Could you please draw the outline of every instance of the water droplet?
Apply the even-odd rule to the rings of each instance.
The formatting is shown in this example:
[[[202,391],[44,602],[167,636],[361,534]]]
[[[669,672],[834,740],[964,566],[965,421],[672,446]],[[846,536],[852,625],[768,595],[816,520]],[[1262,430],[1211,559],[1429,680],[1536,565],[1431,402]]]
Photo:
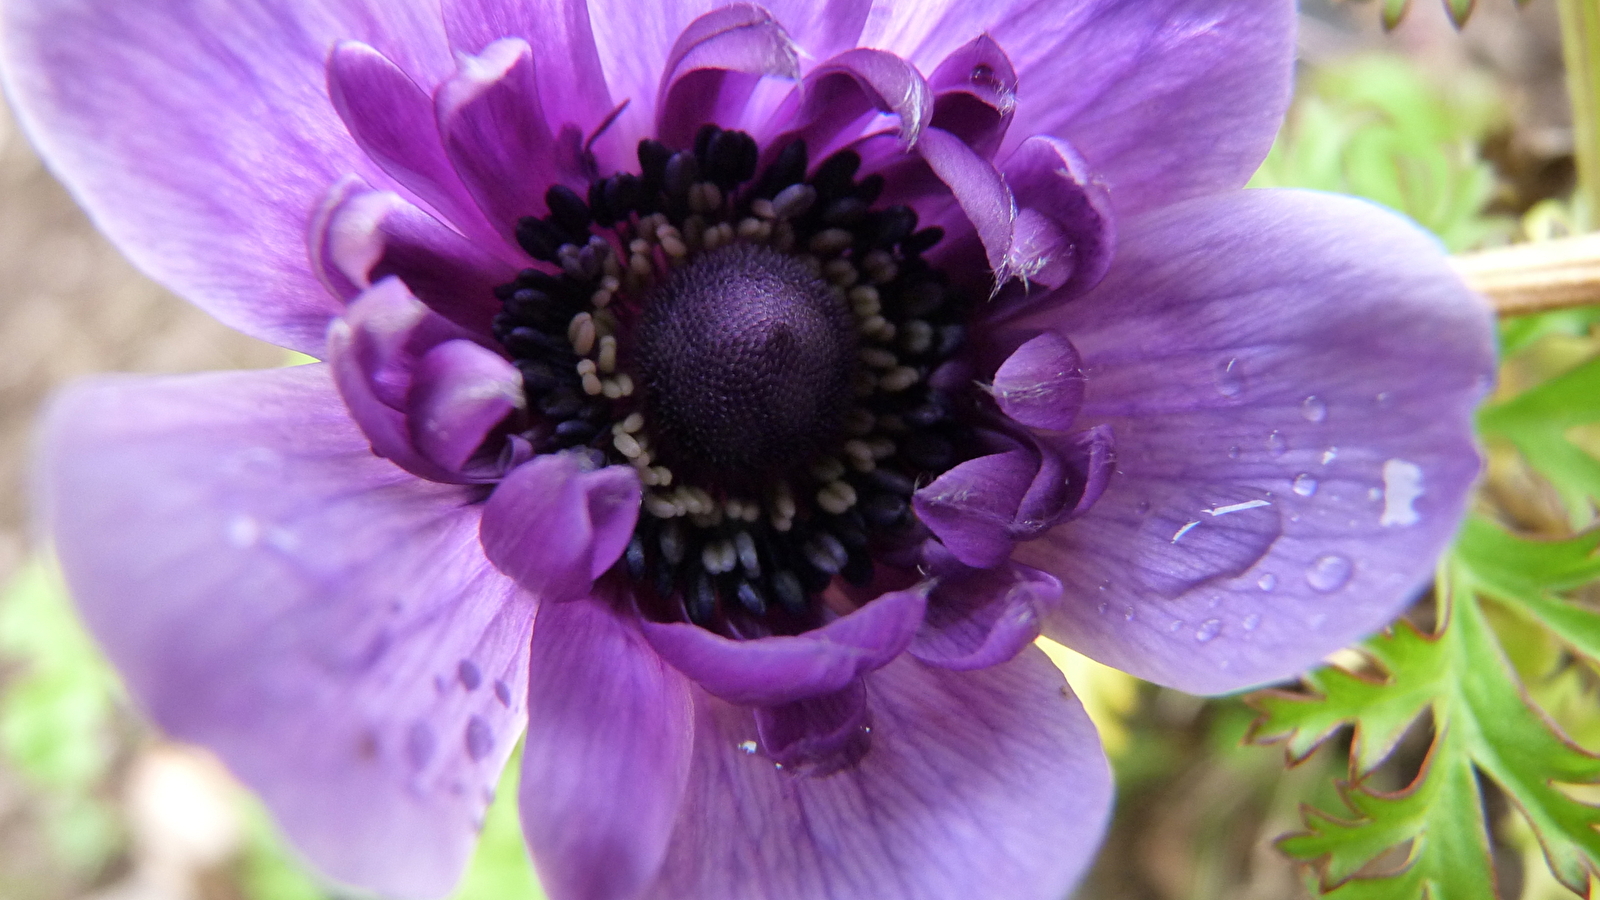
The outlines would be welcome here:
[[[1169,632],[1174,633],[1181,631],[1185,624],[1182,620],[1173,620],[1168,627]]]
[[[1210,641],[1218,636],[1222,629],[1222,620],[1214,618],[1207,620],[1200,625],[1195,634],[1195,638],[1198,642],[1205,643]]]
[[[1337,447],[1329,447],[1324,452],[1321,458],[1321,464],[1325,466],[1328,465],[1337,458],[1339,451]]]
[[[738,749],[748,755],[754,754],[757,750],[758,746],[756,742],[752,740],[745,740],[737,745]]]
[[[1261,575],[1256,582],[1259,589],[1265,592],[1269,592],[1275,589],[1278,580],[1274,574],[1269,572]]]
[[[494,685],[494,692],[496,697],[502,705],[510,708],[512,696],[510,689],[506,682],[501,680],[497,680]]]
[[[480,670],[473,661],[464,659],[460,661],[457,671],[459,681],[469,691],[475,690],[480,686],[482,679]]]
[[[1288,448],[1286,439],[1277,431],[1273,431],[1266,437],[1266,447],[1269,454],[1272,458],[1277,459],[1284,455]]]
[[[1150,502],[1146,500],[1136,504],[1135,510],[1136,514],[1142,516],[1146,515],[1150,512],[1151,508]]]
[[[421,769],[432,759],[436,746],[435,735],[426,723],[416,722],[411,725],[406,734],[405,749],[407,759],[414,768]]]
[[[1388,406],[1393,399],[1391,392],[1385,391],[1377,394],[1374,398],[1375,403],[1381,407]]]
[[[1260,614],[1256,613],[1252,613],[1245,618],[1241,624],[1245,631],[1253,631],[1260,625],[1262,618]]]
[[[247,549],[255,546],[261,537],[262,529],[257,520],[247,514],[239,513],[230,517],[226,523],[225,530],[226,539],[230,545],[238,549]]]
[[[1135,616],[1134,609],[1130,606],[1124,607],[1123,616],[1124,620],[1130,622],[1134,620]]]
[[[488,724],[482,717],[474,715],[469,719],[465,733],[465,745],[469,757],[475,761],[480,760],[489,755],[493,747],[493,736]]]
[[[1300,473],[1294,479],[1292,485],[1293,492],[1302,497],[1311,497],[1316,493],[1319,486],[1318,480],[1307,473]]]
[[[1422,469],[1415,464],[1401,459],[1390,459],[1385,462],[1382,470],[1384,507],[1380,520],[1380,526],[1409,526],[1417,523],[1421,518],[1412,504],[1424,493]]]
[[[1097,611],[1100,615],[1104,615],[1108,611],[1109,605],[1107,601],[1102,601],[1097,604]]]
[[[1230,460],[1237,460],[1241,455],[1241,448],[1235,445],[1236,446],[1230,446],[1227,451],[1227,455]]]
[[[1242,367],[1237,358],[1230,358],[1218,364],[1215,377],[1216,388],[1223,397],[1230,398],[1236,398],[1242,394],[1245,386]]]
[[[1315,395],[1306,397],[1301,406],[1301,414],[1308,422],[1319,423],[1325,421],[1327,414],[1327,404]]]
[[[273,548],[284,553],[291,553],[299,548],[301,539],[292,531],[283,527],[274,527],[266,533],[266,543]]]
[[[1305,572],[1306,581],[1314,590],[1324,593],[1336,591],[1349,581],[1353,571],[1353,566],[1348,558],[1335,554],[1326,554],[1316,558]]]
[[[1381,488],[1376,487],[1368,488],[1367,495],[1368,499],[1375,502],[1383,499],[1384,494]]]
[[[1098,591],[1103,592],[1108,591],[1112,586],[1112,582],[1108,579],[1101,582],[1098,586]]]

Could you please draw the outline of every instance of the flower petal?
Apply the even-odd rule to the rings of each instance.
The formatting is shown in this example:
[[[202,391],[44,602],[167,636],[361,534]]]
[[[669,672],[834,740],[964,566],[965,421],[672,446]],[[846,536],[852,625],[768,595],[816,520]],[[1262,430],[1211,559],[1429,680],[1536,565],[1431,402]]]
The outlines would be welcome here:
[[[833,774],[860,761],[870,747],[870,711],[863,679],[858,678],[839,691],[774,707],[761,707],[754,710],[761,751],[778,764],[806,776],[819,777]]]
[[[1221,692],[1286,677],[1389,621],[1430,576],[1434,561],[1456,527],[1479,462],[1471,438],[1471,415],[1494,375],[1493,331],[1486,304],[1459,283],[1434,242],[1411,226],[1367,203],[1300,192],[1249,191],[1188,202],[1128,225],[1113,272],[1091,294],[1033,317],[1028,324],[1070,334],[1089,376],[1081,420],[1110,423],[1117,434],[1117,471],[1090,512],[1017,551],[1016,559],[1061,576],[1070,596],[1047,625],[1047,633],[1093,657],[1145,678],[1191,691]]]
[[[1116,238],[1111,198],[1104,184],[1095,179],[1086,163],[1065,141],[1041,136],[1029,138],[1014,150],[1000,170],[1020,206],[1013,228],[1013,238],[1006,259],[1007,270],[1024,280],[1022,296],[1001,301],[1007,312],[1026,306],[1027,295],[1062,301],[1092,288],[1104,275],[1112,261]],[[1028,283],[1059,289],[1055,294],[1033,288]]]
[[[496,428],[525,403],[522,376],[502,355],[470,340],[457,339],[438,344],[426,352],[418,362],[407,397],[408,423],[412,445],[423,455],[449,471],[466,471]]]
[[[660,867],[688,779],[694,728],[690,683],[653,653],[632,623],[601,598],[587,602],[543,605],[534,630],[528,684],[530,727],[525,740],[519,793],[524,836],[536,860],[541,883],[551,900],[632,900],[654,879]]]
[[[399,897],[439,897],[450,890],[472,850],[478,823],[523,720],[523,671],[534,603],[482,558],[475,489],[425,483],[371,455],[361,432],[351,423],[323,365],[279,370],[148,379],[118,378],[82,383],[54,401],[43,427],[37,464],[46,520],[80,611],[140,703],[171,736],[209,746],[262,797],[301,852],[333,878]]]
[[[995,283],[1003,283],[1013,275],[1008,268],[1016,209],[1012,193],[995,167],[956,136],[931,126],[923,132],[916,150],[937,176],[948,188],[982,243],[989,267],[995,274]]]
[[[493,316],[501,310],[493,289],[514,279],[518,269],[503,257],[460,235],[394,193],[373,191],[347,181],[337,186],[311,229],[312,260],[328,286],[347,301],[387,276],[397,276],[418,299],[443,316],[481,335],[489,335]]]
[[[1038,467],[1037,461],[1024,451],[1016,450],[969,459],[951,468],[912,495],[917,516],[961,562],[973,567],[986,568],[999,564],[1009,556],[1016,539],[1012,532],[1017,511]]]
[[[328,188],[347,172],[373,179],[381,175],[350,138],[328,100],[323,77],[325,55],[339,39],[361,40],[381,49],[416,78],[426,81],[448,67],[437,17],[428,2],[377,5],[361,0],[337,0],[324,4],[263,0],[217,5],[162,0],[114,7],[94,0],[10,4],[4,8],[4,74],[7,90],[28,132],[58,175],[101,227],[142,270],[245,333],[316,355],[321,353],[327,322],[339,310],[306,264],[304,229]]]
[[[520,38],[531,47],[533,59],[540,61],[536,75],[538,95],[549,122],[558,129],[570,123],[587,136],[614,107],[603,77],[596,76],[603,71],[591,27],[589,6],[582,0],[443,0],[444,23],[453,50],[470,55],[479,55],[491,44],[504,37]]]
[[[1068,340],[1053,332],[1044,332],[1030,339],[1011,354],[995,373],[991,391],[1002,412],[1015,421],[1034,428],[1063,431],[1071,427],[1083,399],[1085,378],[1080,366],[1077,352]]]
[[[934,112],[930,124],[958,137],[984,159],[991,159],[999,148],[1012,119],[1016,103],[1017,78],[1010,61],[1001,47],[985,34],[958,48],[942,61],[927,81],[935,96]]]
[[[970,568],[963,565],[936,542],[929,542],[924,549],[926,567],[937,581],[923,626],[908,652],[925,663],[947,669],[962,671],[982,669],[1012,659],[1039,636],[1042,616],[1059,601],[1063,591],[1059,580],[1044,572],[1006,561],[993,568]]]
[[[591,469],[586,459],[570,453],[540,455],[512,471],[489,498],[484,511],[482,533],[485,554],[496,566],[544,601],[571,601],[589,596],[594,581],[619,559],[635,526],[639,510],[641,487],[634,469],[625,465]]]
[[[961,44],[986,33],[1006,52],[1019,76],[1018,104],[1009,146],[1038,133],[1070,140],[1097,175],[1105,178],[1118,215],[1127,215],[1190,197],[1243,185],[1264,157],[1286,110],[1291,89],[1296,7],[1290,0],[1220,3],[1210,0],[1092,0],[1066,5],[1050,0],[1014,0],[989,4],[936,0],[919,3],[913,16],[884,0],[878,1],[861,43],[897,53],[929,71]]]
[[[643,633],[657,653],[708,692],[731,703],[750,706],[776,706],[841,690],[862,674],[883,667],[906,649],[920,624],[926,604],[927,588],[920,587],[886,593],[820,628],[799,635],[730,640],[693,624],[643,622]]]
[[[1010,900],[1055,900],[1065,895],[1091,860],[1107,819],[1111,790],[1109,770],[1093,727],[1053,666],[1031,647],[1015,660],[977,672],[952,674],[904,658],[870,677],[871,745],[858,765],[824,778],[794,773],[756,752],[758,735],[747,712],[706,698],[700,705],[691,778],[660,879],[645,896],[649,900],[813,900],[820,897],[870,897],[876,900],[964,900],[975,897],[1004,897]]]
[[[795,137],[805,140],[813,160],[820,160],[864,136],[863,130],[884,114],[898,119],[898,134],[902,147],[914,146],[931,120],[933,108],[932,96],[922,75],[905,60],[880,50],[857,48],[836,55],[812,69],[772,116],[768,128],[784,130],[782,137],[763,132],[756,135],[763,138],[769,152],[775,153]]]
[[[574,130],[555,133],[545,114],[539,93],[535,59],[529,43],[519,38],[504,38],[489,45],[480,55],[459,57],[459,71],[435,92],[435,110],[446,153],[468,189],[495,229],[507,242],[513,238],[518,218],[546,213],[545,191],[557,182],[581,190],[587,183],[581,176],[581,135]]]
[[[668,55],[658,88],[655,129],[657,139],[674,149],[691,149],[697,129],[710,122],[728,127],[740,127],[745,104],[760,78],[767,76],[796,81],[801,73],[795,46],[781,25],[763,8],[745,3],[717,8],[694,20],[678,37]]]

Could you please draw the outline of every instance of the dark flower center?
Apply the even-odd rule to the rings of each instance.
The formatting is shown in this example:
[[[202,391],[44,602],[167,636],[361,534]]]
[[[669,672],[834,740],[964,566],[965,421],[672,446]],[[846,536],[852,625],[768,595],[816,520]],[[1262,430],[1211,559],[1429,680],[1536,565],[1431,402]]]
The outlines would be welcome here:
[[[723,488],[756,490],[840,445],[858,363],[856,325],[846,304],[830,292],[829,286],[796,258],[761,245],[737,244],[706,253],[674,274],[649,297],[633,337],[635,368],[644,385],[644,412],[659,439],[664,457],[680,461],[685,476]]]
[[[875,560],[913,545],[926,534],[910,510],[914,489],[976,452],[972,432],[955,414],[960,400],[930,384],[930,377],[962,347],[969,304],[921,255],[943,237],[940,228],[917,229],[917,214],[906,206],[873,207],[885,185],[878,175],[856,180],[860,156],[843,150],[811,168],[803,142],[789,142],[757,173],[761,151],[749,135],[706,126],[691,149],[677,152],[648,139],[639,146],[640,171],[594,180],[584,197],[561,185],[548,190],[546,217],[521,219],[516,239],[545,269],[530,269],[496,291],[505,306],[493,328],[521,372],[534,426],[526,435],[539,452],[583,452],[597,465],[632,464],[645,488],[639,524],[614,577],[627,577],[645,614],[663,620],[688,620],[736,638],[805,631],[823,622],[821,594],[837,578],[861,586],[873,580]]]

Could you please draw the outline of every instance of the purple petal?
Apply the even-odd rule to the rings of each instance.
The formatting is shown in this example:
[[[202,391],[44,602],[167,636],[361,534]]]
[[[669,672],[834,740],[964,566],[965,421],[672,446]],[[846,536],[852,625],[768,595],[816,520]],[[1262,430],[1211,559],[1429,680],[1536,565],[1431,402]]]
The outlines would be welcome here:
[[[731,127],[739,127],[746,103],[762,76],[796,80],[801,73],[795,46],[785,31],[767,11],[758,6],[738,4],[718,8],[694,20],[675,41],[663,69],[656,104],[656,137],[671,148],[692,148],[695,133],[702,124],[713,123]]]
[[[475,490],[420,481],[374,456],[349,418],[324,365],[287,369],[151,379],[119,378],[82,383],[54,401],[44,424],[37,457],[45,518],[79,609],[137,700],[172,737],[209,746],[262,797],[301,852],[333,878],[398,897],[439,897],[451,889],[472,849],[478,822],[523,721],[524,669],[534,604],[481,556]]]
[[[477,240],[505,240],[495,234],[457,176],[440,143],[431,97],[395,64],[369,45],[346,40],[334,48],[327,65],[327,82],[330,99],[354,140],[372,161],[419,200]]]
[[[813,159],[819,160],[863,136],[861,130],[885,113],[899,120],[898,134],[903,147],[915,145],[932,117],[932,97],[921,74],[903,59],[876,49],[856,48],[840,54],[813,68],[772,118],[775,127],[790,129],[784,136],[767,140],[769,151],[783,147],[790,136],[806,140]]]
[[[1469,423],[1494,371],[1492,324],[1486,305],[1455,278],[1435,243],[1413,227],[1367,203],[1297,192],[1250,191],[1196,200],[1128,224],[1113,271],[1095,291],[1026,322],[1071,336],[1089,376],[1081,420],[1111,424],[1117,435],[1117,471],[1090,512],[1017,551],[1017,559],[1060,576],[1069,593],[1046,632],[1086,654],[1145,678],[1191,691],[1220,692],[1286,677],[1389,621],[1430,577],[1435,559],[1455,529],[1478,465]]]
[[[748,706],[775,706],[839,691],[862,674],[883,667],[906,649],[921,621],[926,603],[925,586],[882,594],[864,606],[817,629],[799,635],[737,640],[727,639],[693,624],[643,622],[643,633],[657,653],[707,691],[728,702]]]
[[[414,77],[427,82],[448,67],[436,11],[427,2],[376,5],[360,0],[339,0],[317,5],[279,0],[204,5],[166,0],[111,6],[92,0],[7,4],[1,29],[7,92],[29,134],[60,177],[99,225],[140,268],[236,329],[312,354],[321,354],[327,322],[340,310],[306,264],[305,228],[329,187],[349,172],[374,180],[382,175],[352,141],[328,100],[323,73],[328,50],[340,39],[362,40],[382,50]]]
[[[1024,343],[1008,357],[995,373],[992,392],[1002,412],[1015,421],[1034,428],[1063,431],[1071,427],[1083,399],[1084,379],[1077,352],[1069,341],[1054,332],[1044,332]]]
[[[915,14],[888,14],[871,18],[861,43],[898,53],[927,71],[972,37],[986,33],[1004,50],[1019,74],[1018,106],[1009,144],[1039,133],[1070,140],[1096,174],[1106,179],[1118,215],[1127,215],[1179,200],[1244,185],[1268,150],[1289,101],[1294,49],[1295,5],[1287,0],[1221,4],[1211,0],[1093,0],[1067,5],[1051,0],[1012,0],[991,4],[930,0],[918,4]]]
[[[588,5],[580,0],[444,0],[444,22],[453,50],[471,55],[481,54],[491,44],[504,37],[520,38],[530,46],[533,58],[539,62],[536,78],[539,98],[548,120],[558,131],[569,124],[587,136],[614,107],[604,80],[591,26]]]
[[[536,64],[530,44],[519,38],[504,38],[487,46],[480,55],[459,57],[459,72],[437,90],[434,100],[439,132],[451,162],[493,227],[509,241],[520,217],[544,215],[546,189],[557,182],[582,189],[584,182],[578,175],[578,135],[569,133],[567,145],[559,143],[546,118],[539,93]]]
[[[925,564],[936,581],[924,625],[908,651],[923,662],[946,669],[967,671],[985,668],[1011,660],[1039,636],[1041,617],[1062,598],[1061,582],[1047,573],[1006,561],[993,568],[971,568],[963,565],[938,544],[931,541],[925,548]]]
[[[525,402],[522,375],[503,356],[476,343],[458,338],[432,347],[419,361],[406,399],[411,442],[421,454],[448,471],[466,471],[493,431]]]
[[[800,774],[815,777],[828,776],[859,762],[870,746],[870,713],[863,679],[857,679],[840,691],[773,707],[762,707],[754,710],[761,751],[776,763]]]
[[[1016,214],[1013,197],[1004,180],[994,166],[957,137],[938,128],[931,127],[922,133],[916,149],[933,171],[948,188],[982,243],[989,267],[994,272],[997,284],[1011,277],[1008,265],[1013,233],[1012,224]]]
[[[536,596],[547,601],[572,601],[588,596],[595,580],[621,556],[637,520],[641,488],[635,472],[628,466],[610,466],[596,470],[587,468],[587,460],[570,453],[540,455],[512,471],[497,487],[485,506],[482,535],[485,553],[494,564]]]
[[[494,294],[494,287],[511,281],[519,270],[503,256],[508,248],[496,241],[486,251],[481,243],[463,237],[394,193],[366,190],[346,182],[334,188],[324,213],[313,223],[311,238],[313,264],[322,269],[324,281],[346,299],[388,276],[398,276],[418,299],[443,316],[479,334],[488,335],[493,316],[502,309]]]
[[[1018,450],[979,457],[963,462],[945,472],[913,495],[913,503],[918,519],[936,535],[957,559],[970,566],[984,568],[996,565],[1008,557],[1015,542],[1012,528],[1017,512],[1038,468],[1037,460],[1024,451]]]
[[[1017,83],[1016,74],[1003,49],[986,35],[980,35],[969,43],[959,48],[943,60],[927,81],[936,98],[931,125],[957,136],[983,158],[992,159],[1007,131],[1015,110]]]
[[[528,684],[530,724],[523,751],[520,802],[525,839],[537,862],[541,883],[552,900],[632,900],[654,879],[660,867],[688,779],[694,729],[694,713],[689,682],[649,650],[633,621],[619,616],[608,602],[598,601],[543,605],[534,630]]]
[[[964,900],[976,897],[1003,897],[1009,900],[1055,900],[1065,895],[1091,860],[1107,819],[1111,790],[1110,774],[1093,727],[1053,666],[1034,648],[1014,660],[977,672],[952,674],[903,659],[870,677],[871,746],[859,764],[828,777],[810,777],[779,767],[758,752],[758,735],[748,712],[706,699],[699,709],[692,774],[661,878],[645,896],[649,900],[813,900],[824,897],[869,897],[875,900]]]
[[[1094,179],[1087,165],[1066,142],[1046,137],[1033,137],[1018,146],[1001,169],[1020,206],[1006,263],[1007,269],[1025,281],[1060,290],[1055,294],[1035,289],[1027,292],[1036,297],[1051,296],[1059,301],[1092,288],[1102,278],[1111,264],[1116,238],[1111,199],[1104,184]],[[1008,310],[1026,305],[1006,303]]]

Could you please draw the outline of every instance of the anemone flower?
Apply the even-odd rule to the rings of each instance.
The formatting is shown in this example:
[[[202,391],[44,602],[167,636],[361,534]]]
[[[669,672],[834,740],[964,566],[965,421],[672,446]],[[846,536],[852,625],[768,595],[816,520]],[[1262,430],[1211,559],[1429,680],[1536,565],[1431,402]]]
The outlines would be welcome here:
[[[136,698],[171,735],[208,746],[260,794],[308,860],[335,879],[401,897],[439,897],[457,880],[499,772],[525,727],[519,797],[528,847],[554,900],[1060,897],[1083,871],[1103,830],[1111,795],[1107,764],[1085,712],[1033,641],[1041,633],[1143,678],[1193,692],[1224,692],[1289,676],[1395,616],[1452,533],[1478,465],[1468,420],[1493,371],[1489,317],[1427,237],[1396,217],[1351,199],[1240,189],[1269,146],[1290,92],[1294,10],[1289,0],[841,0],[712,6],[713,0],[243,0],[239,2],[6,0],[5,78],[31,136],[97,222],[145,270],[230,325],[323,361],[274,371],[88,381],[55,401],[38,444],[42,509],[75,600]]]

